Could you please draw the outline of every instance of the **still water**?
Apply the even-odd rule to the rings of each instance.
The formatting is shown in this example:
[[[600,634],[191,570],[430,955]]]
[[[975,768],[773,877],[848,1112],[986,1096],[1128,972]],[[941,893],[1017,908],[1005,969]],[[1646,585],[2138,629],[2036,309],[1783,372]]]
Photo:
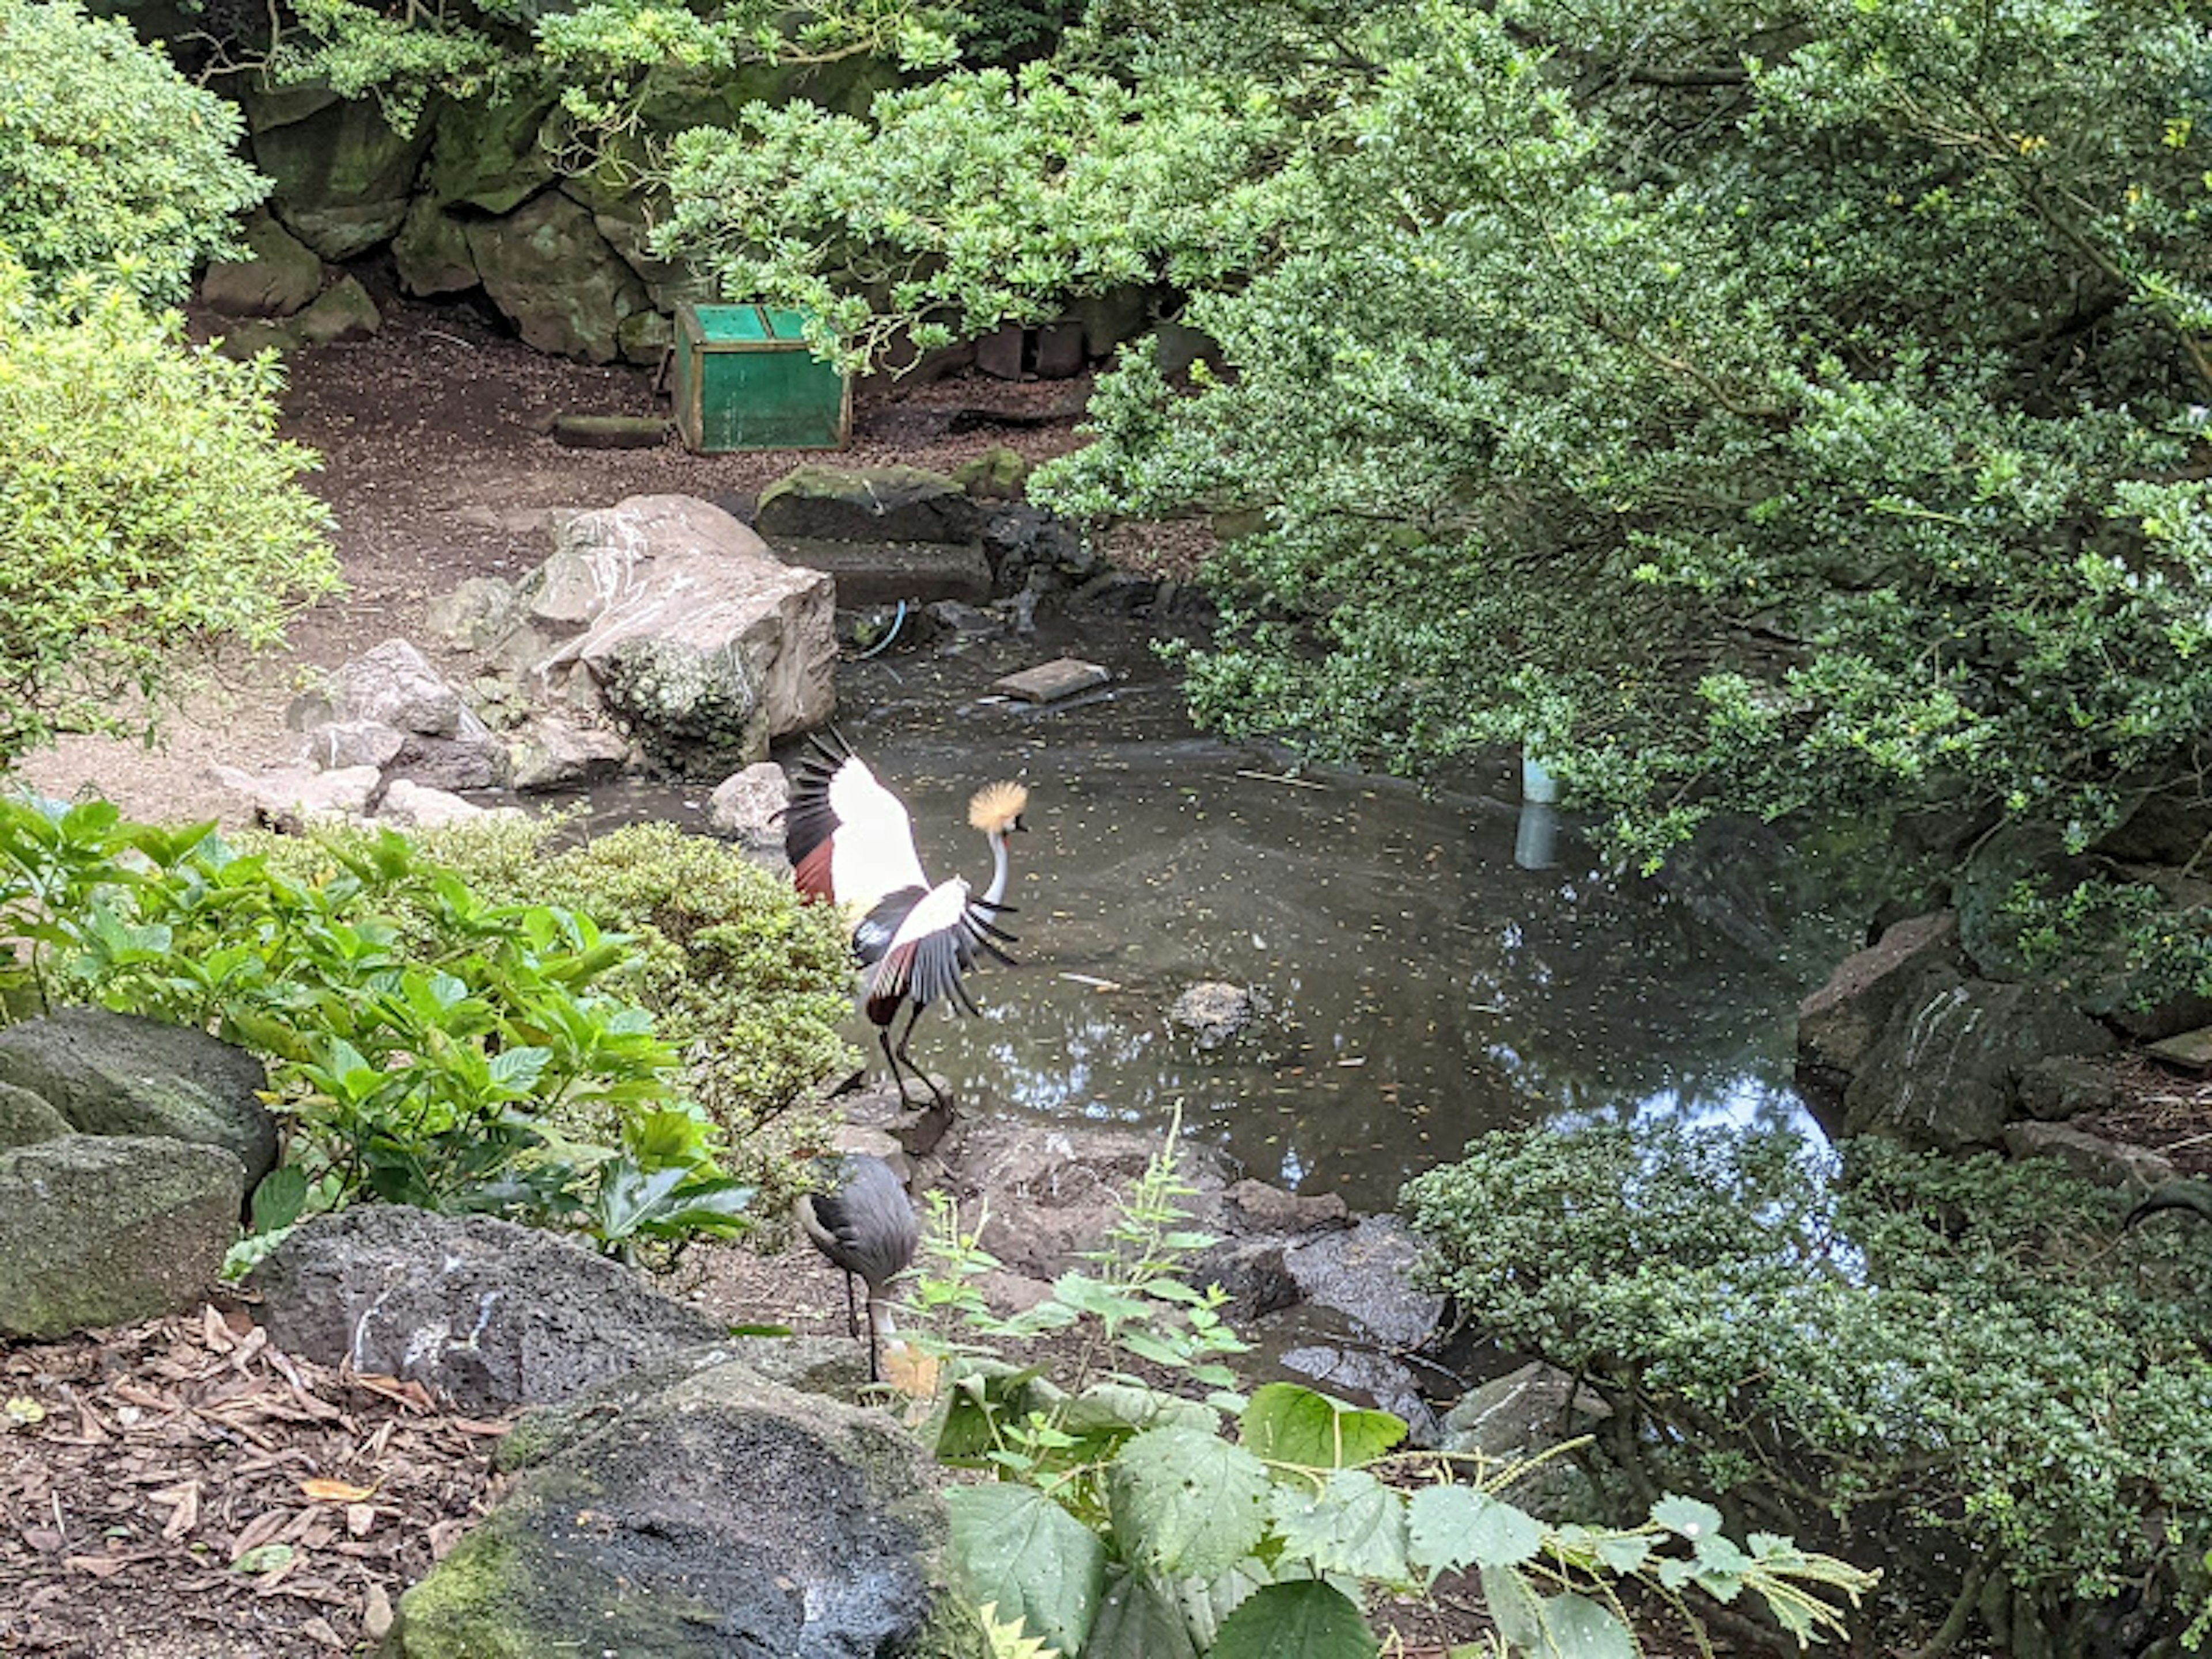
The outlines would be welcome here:
[[[989,780],[1013,776],[1030,786],[1029,834],[1013,839],[1014,969],[988,963],[972,980],[981,1018],[932,1009],[917,1025],[911,1052],[981,1109],[1158,1127],[1180,1105],[1189,1133],[1224,1147],[1250,1174],[1299,1191],[1337,1191],[1358,1208],[1389,1208],[1400,1183],[1487,1130],[1550,1118],[1667,1115],[1809,1124],[1790,1084],[1791,1009],[1844,946],[1841,929],[1787,899],[1787,860],[1766,848],[1669,886],[1609,872],[1599,854],[1563,826],[1542,863],[1506,766],[1431,796],[1396,781],[1334,771],[1290,777],[1281,753],[1202,738],[1189,725],[1172,678],[1140,635],[1088,629],[1080,645],[1042,635],[848,662],[841,668],[839,729],[910,808],[925,871],[986,884],[989,851],[964,818],[967,795]],[[1201,980],[1257,988],[1268,1009],[1243,1037],[1209,1054],[1164,1018],[1179,992]],[[1057,655],[1065,646],[1117,671],[1113,687],[1056,707],[1033,708],[991,695],[993,678]],[[605,817],[697,811],[704,791],[599,797]],[[856,1016],[850,1032],[880,1070],[872,1029]]]

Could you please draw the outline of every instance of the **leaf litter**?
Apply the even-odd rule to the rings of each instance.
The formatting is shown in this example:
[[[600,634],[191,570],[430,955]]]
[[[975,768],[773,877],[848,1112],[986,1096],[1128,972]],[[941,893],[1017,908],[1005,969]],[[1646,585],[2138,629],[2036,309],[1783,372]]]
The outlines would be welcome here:
[[[488,1457],[505,1424],[448,1412],[418,1382],[319,1365],[279,1352],[244,1313],[207,1307],[200,1312],[0,1352],[0,1653],[80,1658],[222,1653],[228,1659],[322,1659],[381,1638],[398,1595],[445,1555],[495,1497]]]

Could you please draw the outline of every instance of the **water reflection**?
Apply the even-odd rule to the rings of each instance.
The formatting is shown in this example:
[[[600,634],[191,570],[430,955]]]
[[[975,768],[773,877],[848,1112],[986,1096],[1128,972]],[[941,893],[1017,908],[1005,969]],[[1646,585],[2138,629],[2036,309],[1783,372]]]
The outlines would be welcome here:
[[[1019,775],[1032,789],[1010,890],[1019,968],[987,969],[973,982],[984,1014],[963,1021],[934,1008],[916,1030],[915,1056],[998,1109],[1159,1126],[1178,1103],[1192,1132],[1223,1146],[1254,1173],[1295,1188],[1339,1191],[1357,1206],[1388,1206],[1403,1178],[1449,1158],[1483,1131],[1552,1115],[1811,1125],[1790,1086],[1789,1012],[1818,963],[1791,967],[1733,942],[1681,894],[1610,872],[1546,807],[1516,811],[1519,769],[1498,765],[1485,792],[1427,799],[1401,783],[1355,775],[1285,778],[1279,756],[1199,739],[1141,637],[1101,653],[1094,634],[1084,653],[1115,663],[1125,678],[1112,691],[1057,713],[989,700],[990,678],[1055,654],[1034,642],[991,641],[954,660],[887,658],[845,666],[840,726],[910,806],[926,870],[982,883],[988,854],[963,817],[966,794],[994,776]],[[1236,1044],[1204,1054],[1163,1018],[1179,991],[1205,979],[1260,988],[1271,1010]]]

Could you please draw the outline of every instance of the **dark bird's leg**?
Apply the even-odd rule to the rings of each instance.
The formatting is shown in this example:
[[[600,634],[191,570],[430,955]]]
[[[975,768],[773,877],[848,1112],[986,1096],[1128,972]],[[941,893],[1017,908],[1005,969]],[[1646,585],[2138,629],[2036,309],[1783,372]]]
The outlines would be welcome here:
[[[889,1023],[878,1028],[879,1042],[883,1048],[892,1079],[898,1090],[902,1105],[911,1104],[899,1064],[898,1054],[893,1049]],[[899,1052],[902,1052],[902,1044]]]
[[[872,1285],[867,1304],[867,1317],[870,1375],[870,1382],[874,1383],[881,1382],[879,1346],[875,1297]]]
[[[921,1009],[919,1005],[910,1005],[908,1018],[896,1045],[896,1054],[924,1085],[932,1097],[937,1109],[949,1118],[957,1115],[953,1102],[942,1093],[927,1073],[913,1061],[908,1051],[908,1044]],[[888,1026],[884,1034],[888,1038]]]
[[[848,1268],[845,1273],[848,1313],[848,1336],[857,1337],[860,1330],[860,1322],[854,1285],[854,1275]]]

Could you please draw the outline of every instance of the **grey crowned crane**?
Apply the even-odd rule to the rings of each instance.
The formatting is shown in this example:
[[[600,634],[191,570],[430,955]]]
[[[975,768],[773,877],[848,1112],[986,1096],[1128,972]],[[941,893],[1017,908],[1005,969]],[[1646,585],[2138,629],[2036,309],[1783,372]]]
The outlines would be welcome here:
[[[1002,902],[1009,872],[1008,836],[1022,828],[1027,788],[1013,781],[988,784],[970,799],[968,820],[988,839],[994,861],[991,884],[979,898],[960,877],[932,885],[921,870],[907,809],[842,741],[814,738],[815,752],[799,762],[785,821],[786,848],[800,892],[833,902],[854,919],[853,951],[865,971],[861,998],[903,1102],[909,1099],[901,1064],[920,1079],[939,1109],[950,1113],[952,1105],[908,1054],[908,1043],[921,1012],[940,999],[969,1013],[980,1012],[962,977],[983,954],[1012,966],[1000,944],[1013,941],[996,920],[1012,909]],[[891,1028],[902,1005],[908,1010],[904,1026],[894,1044]]]
[[[857,1336],[860,1320],[854,1305],[854,1280],[856,1276],[866,1284],[870,1380],[881,1381],[880,1337],[890,1326],[883,1307],[884,1286],[911,1263],[919,1243],[919,1225],[903,1182],[886,1162],[872,1155],[852,1153],[823,1160],[829,1182],[823,1190],[802,1195],[796,1208],[800,1226],[821,1253],[847,1274],[849,1330]]]

